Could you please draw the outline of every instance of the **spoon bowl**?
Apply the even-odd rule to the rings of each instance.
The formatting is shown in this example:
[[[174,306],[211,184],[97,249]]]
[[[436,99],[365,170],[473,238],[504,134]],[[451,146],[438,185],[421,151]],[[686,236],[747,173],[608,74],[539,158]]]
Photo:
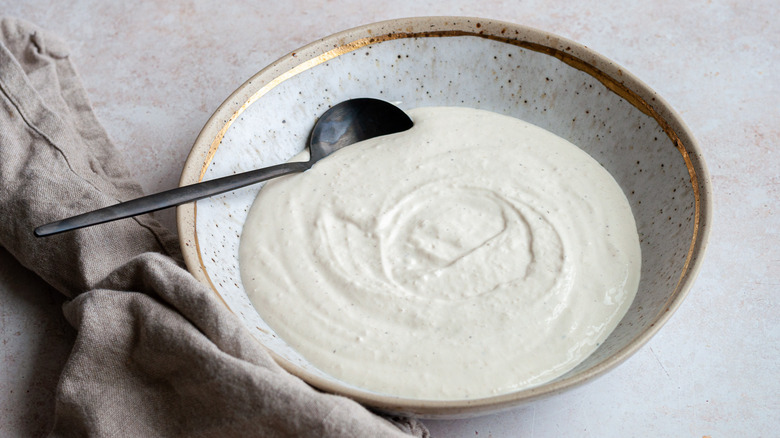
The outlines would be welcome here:
[[[37,237],[42,237],[173,207],[292,173],[305,171],[321,159],[346,146],[371,138],[407,130],[414,124],[411,120],[399,107],[382,100],[370,98],[358,98],[344,101],[330,108],[317,121],[312,130],[308,145],[311,158],[305,162],[290,162],[177,188],[114,205],[40,226],[33,231]]]
[[[357,98],[342,102],[329,109],[317,122],[312,130],[309,145],[311,157],[309,162],[313,165],[317,161],[346,146],[365,140],[376,137],[404,131],[411,128],[413,123],[406,113],[396,106],[383,100],[368,98]]]

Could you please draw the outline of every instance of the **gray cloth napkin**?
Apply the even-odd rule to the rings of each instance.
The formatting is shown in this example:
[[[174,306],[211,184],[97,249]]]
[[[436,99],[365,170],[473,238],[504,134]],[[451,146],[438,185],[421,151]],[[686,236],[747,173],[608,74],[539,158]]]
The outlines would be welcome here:
[[[58,385],[53,436],[304,436],[331,437],[428,436],[427,430],[417,420],[378,417],[350,399],[318,392],[280,368],[225,307],[183,268],[175,236],[147,215],[46,238],[33,238],[32,228],[47,222],[142,195],[107,135],[98,122],[62,41],[19,19],[0,20],[0,244],[28,268],[71,299],[64,306],[65,316],[79,333]]]

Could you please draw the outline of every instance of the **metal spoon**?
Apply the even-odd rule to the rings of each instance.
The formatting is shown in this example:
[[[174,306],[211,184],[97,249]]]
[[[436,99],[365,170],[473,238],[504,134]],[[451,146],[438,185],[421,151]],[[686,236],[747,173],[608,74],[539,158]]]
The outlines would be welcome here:
[[[291,162],[181,187],[132,200],[40,226],[34,230],[34,234],[39,237],[46,236],[155,211],[194,201],[291,173],[302,172],[312,167],[314,163],[341,148],[371,138],[403,131],[412,127],[413,122],[403,111],[394,105],[384,101],[370,98],[359,98],[342,102],[327,110],[314,125],[309,142],[310,159],[306,162]]]

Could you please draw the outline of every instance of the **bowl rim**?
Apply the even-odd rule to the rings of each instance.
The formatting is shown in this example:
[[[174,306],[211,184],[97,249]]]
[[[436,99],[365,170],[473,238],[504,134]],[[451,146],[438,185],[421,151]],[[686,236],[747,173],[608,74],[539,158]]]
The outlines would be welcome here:
[[[671,105],[642,81],[611,60],[581,44],[548,32],[523,25],[485,18],[450,16],[431,16],[402,18],[371,23],[336,33],[306,45],[283,56],[254,75],[231,94],[217,109],[200,132],[184,164],[179,185],[188,185],[202,180],[222,137],[239,114],[273,87],[298,73],[342,54],[392,39],[427,37],[470,36],[485,38],[515,45],[552,56],[592,76],[635,107],[656,120],[679,150],[688,169],[695,200],[694,232],[685,264],[676,287],[664,309],[652,319],[648,327],[622,348],[594,367],[580,374],[526,389],[484,398],[461,400],[430,400],[394,397],[362,390],[324,379],[290,362],[263,345],[280,366],[312,385],[324,391],[345,396],[380,411],[424,417],[447,417],[500,411],[543,397],[571,389],[599,377],[626,360],[649,341],[668,320],[687,296],[700,270],[710,233],[713,211],[710,175],[704,162],[700,146],[680,116]],[[191,203],[177,207],[177,224],[182,252],[187,268],[197,279],[210,287],[221,302],[230,309],[207,274],[202,260],[197,237],[197,204]]]

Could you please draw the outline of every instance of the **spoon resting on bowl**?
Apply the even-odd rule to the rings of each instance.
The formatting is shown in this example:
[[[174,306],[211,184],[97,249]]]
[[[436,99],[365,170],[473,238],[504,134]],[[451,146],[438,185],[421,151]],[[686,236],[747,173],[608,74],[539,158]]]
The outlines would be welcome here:
[[[308,144],[310,159],[305,162],[290,162],[173,189],[135,199],[43,225],[34,230],[35,236],[42,237],[138,215],[152,212],[194,201],[288,174],[305,171],[314,165],[317,161],[346,146],[371,138],[403,131],[412,128],[413,121],[397,106],[381,100],[369,98],[358,98],[342,102],[332,107],[321,116],[313,127]]]

